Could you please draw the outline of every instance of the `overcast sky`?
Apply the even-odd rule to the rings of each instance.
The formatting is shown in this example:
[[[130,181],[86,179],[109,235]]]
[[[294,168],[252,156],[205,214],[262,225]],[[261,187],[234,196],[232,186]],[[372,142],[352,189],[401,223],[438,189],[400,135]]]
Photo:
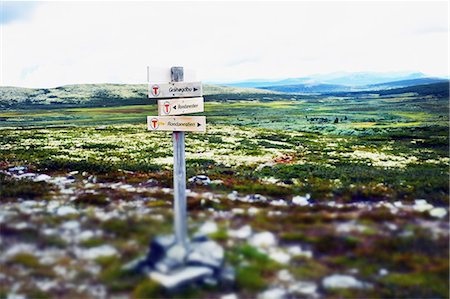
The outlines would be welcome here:
[[[318,73],[366,71],[388,72],[393,71],[419,71],[431,75],[444,76],[448,75],[448,2],[337,2],[93,2],[50,2],[16,3],[2,1],[1,70],[1,85],[33,87],[53,87],[66,84],[85,83],[146,83],[146,65],[159,70],[176,65],[196,71],[197,79],[205,81],[235,81],[253,78],[276,78],[299,77]]]

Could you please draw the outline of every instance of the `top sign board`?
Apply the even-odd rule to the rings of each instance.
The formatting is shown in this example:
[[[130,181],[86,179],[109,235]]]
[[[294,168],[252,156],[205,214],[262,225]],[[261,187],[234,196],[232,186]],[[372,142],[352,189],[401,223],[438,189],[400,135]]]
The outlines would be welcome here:
[[[198,97],[202,96],[202,86],[201,82],[172,82],[165,84],[149,84],[149,91],[148,98],[169,98],[192,97]]]

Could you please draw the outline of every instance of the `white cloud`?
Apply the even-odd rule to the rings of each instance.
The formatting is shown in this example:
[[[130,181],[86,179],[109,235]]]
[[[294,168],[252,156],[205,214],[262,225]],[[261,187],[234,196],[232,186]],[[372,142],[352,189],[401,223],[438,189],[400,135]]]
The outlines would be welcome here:
[[[3,24],[2,49],[2,85],[45,87],[77,83],[113,82],[128,83],[142,83],[146,81],[146,66],[167,67],[178,64],[196,70],[199,79],[211,81],[230,80],[234,81],[248,78],[295,77],[316,73],[340,71],[394,71],[403,70],[420,71],[434,75],[445,75],[448,71],[448,4],[443,2],[227,2],[44,2],[38,4],[29,19]]]

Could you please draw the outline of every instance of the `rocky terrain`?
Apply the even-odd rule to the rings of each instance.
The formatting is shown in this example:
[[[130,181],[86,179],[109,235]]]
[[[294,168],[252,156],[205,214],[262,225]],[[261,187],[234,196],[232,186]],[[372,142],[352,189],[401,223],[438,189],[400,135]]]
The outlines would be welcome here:
[[[210,186],[221,183],[202,179],[188,191],[189,229],[193,234],[205,234],[221,243],[226,249],[227,261],[236,268],[236,285],[228,286],[226,291],[211,284],[208,291],[191,289],[181,290],[192,295],[222,298],[243,297],[279,298],[287,296],[315,298],[324,296],[387,297],[403,297],[421,292],[422,296],[445,297],[449,229],[446,208],[434,206],[422,198],[412,202],[394,201],[340,203],[333,201],[318,204],[309,194],[290,198],[268,197],[257,194],[244,195],[237,192],[217,193],[209,191]],[[132,294],[137,298],[151,298],[169,294],[145,277],[127,274],[124,265],[145,253],[153,236],[171,230],[171,205],[172,189],[159,187],[155,179],[140,177],[140,183],[125,182],[137,177],[133,174],[125,174],[125,181],[102,182],[95,176],[75,171],[64,175],[51,175],[29,172],[26,168],[15,167],[1,173],[9,179],[28,184],[47,184],[52,190],[45,199],[29,199],[3,203],[0,218],[2,227],[1,282],[6,297],[26,295],[31,298],[61,296],[67,297],[120,298]],[[426,285],[432,280],[434,286]]]
[[[0,281],[2,298],[143,298],[176,297],[215,298],[324,298],[349,297],[364,298],[385,297],[446,298],[448,294],[448,245],[449,239],[447,170],[449,161],[445,137],[435,130],[422,133],[416,129],[399,137],[377,140],[372,137],[333,136],[240,127],[210,126],[208,135],[187,135],[187,151],[189,232],[191,236],[204,235],[224,246],[225,264],[234,269],[234,282],[229,284],[207,281],[201,285],[181,285],[167,289],[143,274],[130,271],[129,265],[148,253],[150,241],[157,236],[172,233],[172,191],[170,137],[165,134],[150,134],[140,125],[12,130],[1,130],[0,149],[3,161],[0,166],[1,230]]]

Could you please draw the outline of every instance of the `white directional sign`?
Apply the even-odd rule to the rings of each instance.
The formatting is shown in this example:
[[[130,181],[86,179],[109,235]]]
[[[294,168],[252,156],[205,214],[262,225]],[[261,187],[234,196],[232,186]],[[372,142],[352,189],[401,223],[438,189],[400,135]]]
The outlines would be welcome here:
[[[159,131],[181,131],[202,132],[206,131],[206,116],[179,116],[175,117],[169,116],[147,116],[148,130]]]
[[[167,115],[179,115],[191,113],[202,112],[204,111],[204,104],[203,97],[197,97],[195,98],[173,99],[162,100],[158,100],[158,115],[162,116]]]
[[[191,97],[198,97],[202,96],[202,86],[201,82],[172,82],[165,84],[149,84],[149,91],[148,98],[168,98]]]

